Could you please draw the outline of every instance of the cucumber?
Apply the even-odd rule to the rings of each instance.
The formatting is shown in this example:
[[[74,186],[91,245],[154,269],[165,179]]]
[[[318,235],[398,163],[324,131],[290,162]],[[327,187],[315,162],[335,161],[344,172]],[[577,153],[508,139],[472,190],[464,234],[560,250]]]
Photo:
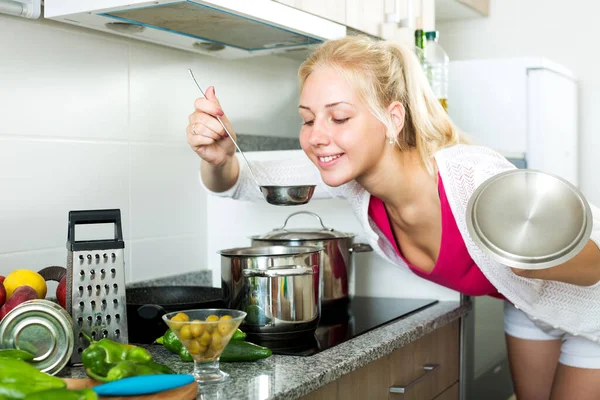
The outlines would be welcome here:
[[[254,361],[270,357],[273,353],[270,349],[252,343],[239,340],[233,340],[228,343],[220,357],[220,361],[227,362],[237,362]]]

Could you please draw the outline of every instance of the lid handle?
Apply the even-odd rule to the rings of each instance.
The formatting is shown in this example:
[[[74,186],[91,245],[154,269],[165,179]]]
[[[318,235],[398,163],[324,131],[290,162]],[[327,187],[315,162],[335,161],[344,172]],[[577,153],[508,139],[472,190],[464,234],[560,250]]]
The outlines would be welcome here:
[[[287,217],[285,221],[283,226],[279,229],[284,231],[290,218],[297,215],[301,214],[305,214],[310,215],[316,218],[319,222],[321,226],[324,230],[330,231],[334,231],[334,229],[325,227],[321,218],[315,213],[308,211],[299,211],[291,214]]]

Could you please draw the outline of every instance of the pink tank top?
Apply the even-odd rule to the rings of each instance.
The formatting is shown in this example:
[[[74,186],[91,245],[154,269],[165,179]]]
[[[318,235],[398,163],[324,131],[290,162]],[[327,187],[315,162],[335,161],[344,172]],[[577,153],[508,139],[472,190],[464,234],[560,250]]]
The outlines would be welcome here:
[[[502,299],[505,299],[486,278],[467,252],[466,246],[458,228],[447,199],[442,180],[438,173],[438,189],[440,198],[442,223],[442,239],[438,258],[432,271],[428,273],[410,264],[404,257],[396,242],[383,201],[375,196],[370,196],[369,214],[371,218],[392,244],[397,252],[415,274],[423,278],[466,295],[475,296],[488,295]]]

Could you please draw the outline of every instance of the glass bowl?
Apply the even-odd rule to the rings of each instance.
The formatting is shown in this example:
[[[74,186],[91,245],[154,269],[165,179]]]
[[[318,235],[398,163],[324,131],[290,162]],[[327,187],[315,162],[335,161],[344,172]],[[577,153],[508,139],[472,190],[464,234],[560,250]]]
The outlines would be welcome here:
[[[167,326],[171,329],[191,355],[194,361],[194,367],[193,374],[197,382],[218,382],[227,379],[229,375],[219,369],[219,358],[225,347],[246,316],[246,312],[230,309],[192,309],[167,313],[162,316]]]

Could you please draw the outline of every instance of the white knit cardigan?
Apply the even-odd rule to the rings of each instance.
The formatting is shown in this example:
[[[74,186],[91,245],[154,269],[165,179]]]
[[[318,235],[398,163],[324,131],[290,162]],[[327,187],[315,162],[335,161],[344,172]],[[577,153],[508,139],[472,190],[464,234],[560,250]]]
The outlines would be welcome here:
[[[525,278],[515,275],[509,267],[492,260],[474,243],[467,230],[466,209],[469,198],[479,185],[492,176],[515,167],[498,153],[485,147],[470,145],[458,145],[442,149],[434,155],[454,217],[470,255],[482,272],[500,293],[535,320],[539,320],[566,332],[600,342],[600,283],[589,286],[580,286],[559,282]],[[370,194],[355,181],[333,188],[324,184],[316,167],[302,152],[293,152],[285,160],[271,161],[252,161],[252,168],[260,183],[274,185],[317,184],[313,198],[347,198],[362,225],[369,243],[380,256],[399,267],[409,269],[407,265],[395,251],[393,246],[368,216]],[[213,195],[243,200],[264,201],[244,162],[240,160],[240,173],[237,183],[228,191],[217,193],[210,191],[201,183],[204,188]],[[600,247],[600,210],[591,205],[594,221],[591,239]]]

